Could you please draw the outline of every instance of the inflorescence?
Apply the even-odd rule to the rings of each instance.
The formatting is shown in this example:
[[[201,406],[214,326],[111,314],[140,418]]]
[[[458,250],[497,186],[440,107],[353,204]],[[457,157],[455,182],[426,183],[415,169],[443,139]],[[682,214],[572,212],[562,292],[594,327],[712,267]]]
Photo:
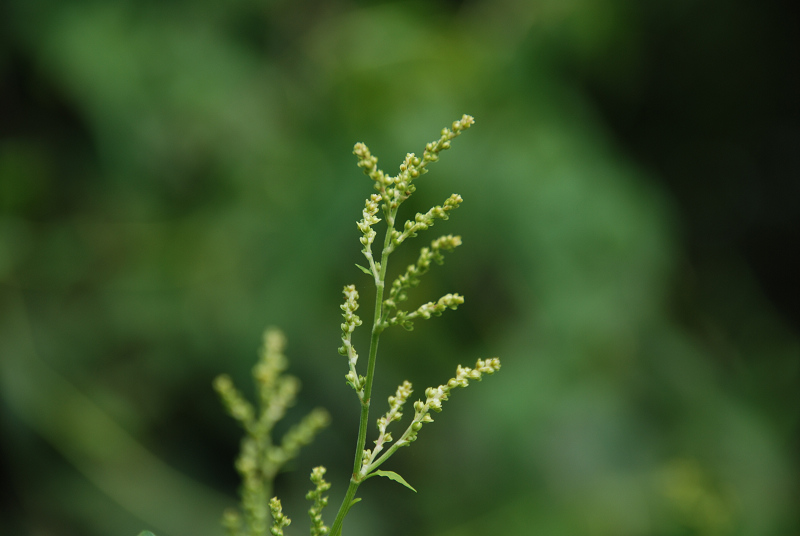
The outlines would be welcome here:
[[[374,476],[388,477],[414,490],[399,474],[379,469],[398,449],[415,441],[423,425],[432,422],[431,412],[439,412],[453,389],[466,386],[500,369],[499,358],[479,359],[473,368],[458,366],[455,376],[442,385],[424,390],[425,399],[413,402],[414,416],[396,442],[388,428],[394,422],[402,420],[404,407],[413,392],[411,383],[405,380],[388,399],[390,409],[377,420],[378,436],[370,449],[365,448],[371,395],[379,337],[386,328],[398,325],[411,331],[415,321],[439,315],[464,303],[462,295],[450,293],[409,311],[400,308],[411,290],[419,285],[420,279],[432,266],[444,263],[444,252],[451,252],[461,245],[461,237],[448,234],[437,238],[421,250],[415,263],[410,265],[387,286],[386,279],[389,256],[402,244],[450,215],[463,201],[460,195],[452,194],[443,203],[415,216],[396,228],[399,207],[416,191],[415,179],[428,172],[428,165],[438,160],[442,151],[450,148],[451,141],[474,124],[473,117],[466,115],[442,131],[439,139],[427,144],[420,158],[413,153],[406,154],[397,175],[391,177],[378,167],[378,160],[363,143],[356,143],[354,150],[359,166],[373,182],[376,192],[367,198],[357,227],[361,234],[360,241],[367,266],[357,266],[371,278],[377,290],[366,371],[359,374],[359,358],[351,336],[363,322],[357,314],[359,294],[354,285],[344,286],[343,294],[340,354],[348,358],[346,381],[356,392],[362,408],[352,477],[343,502],[331,527],[325,525],[322,515],[330,485],[324,478],[327,469],[321,466],[313,468],[310,479],[314,487],[305,497],[313,504],[309,510],[311,536],[341,536],[343,519],[358,500],[355,495],[360,483]],[[241,513],[232,509],[226,512],[223,522],[230,536],[283,535],[291,520],[283,514],[280,501],[272,495],[272,483],[278,471],[329,422],[329,416],[324,410],[315,409],[285,434],[279,444],[272,444],[271,431],[293,403],[299,388],[299,380],[283,373],[287,366],[284,354],[285,339],[279,331],[271,329],[266,332],[261,358],[253,371],[259,394],[258,410],[243,398],[228,376],[217,377],[214,385],[228,411],[243,427],[246,433],[236,467],[242,477]],[[376,226],[382,221],[386,224],[381,251],[375,254]]]

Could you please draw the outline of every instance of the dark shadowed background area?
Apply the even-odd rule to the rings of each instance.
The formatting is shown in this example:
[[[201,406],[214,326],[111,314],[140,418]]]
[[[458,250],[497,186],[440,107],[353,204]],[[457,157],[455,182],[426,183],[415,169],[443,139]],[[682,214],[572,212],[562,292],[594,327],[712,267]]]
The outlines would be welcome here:
[[[373,420],[402,379],[423,387],[446,382],[458,364],[499,354],[504,367],[496,376],[454,394],[442,414],[388,464],[420,492],[415,494],[389,480],[366,482],[344,529],[351,536],[604,535],[783,535],[800,533],[800,294],[797,283],[800,242],[800,31],[792,2],[743,0],[491,0],[410,2],[243,0],[233,2],[6,0],[0,8],[0,534],[12,536],[133,536],[145,528],[161,536],[217,536],[222,509],[236,503],[239,430],[221,408],[210,381],[224,371],[246,386],[264,327],[277,324],[287,333],[291,372],[303,380],[303,393],[286,426],[317,404],[329,408],[334,422],[276,483],[294,535],[307,533],[305,494],[310,468],[323,463],[333,484],[328,524],[346,488],[358,418],[358,401],[345,383],[346,361],[338,355],[341,288],[354,282],[362,292],[364,318],[369,318],[370,280],[353,265],[362,262],[355,223],[372,188],[351,154],[354,142],[365,141],[388,173],[465,112],[477,120],[420,182],[405,217],[459,193],[464,205],[424,237],[460,233],[465,244],[427,275],[410,302],[421,303],[451,291],[466,295],[465,306],[407,332],[387,331],[381,343]],[[394,274],[416,255],[420,240],[395,255]],[[366,327],[354,339],[366,356]]]

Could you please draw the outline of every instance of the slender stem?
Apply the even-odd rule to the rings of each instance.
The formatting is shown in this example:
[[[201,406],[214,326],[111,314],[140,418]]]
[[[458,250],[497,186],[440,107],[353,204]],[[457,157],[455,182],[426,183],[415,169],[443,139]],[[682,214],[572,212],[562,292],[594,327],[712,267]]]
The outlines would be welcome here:
[[[379,340],[382,332],[385,327],[383,323],[383,298],[388,260],[390,253],[391,236],[394,225],[395,209],[387,220],[387,228],[381,258],[379,275],[376,279],[376,293],[372,331],[370,344],[366,382],[362,401],[358,436],[353,467],[353,472],[347,492],[338,512],[330,532],[330,536],[341,536],[343,520],[352,504],[358,487],[363,480],[361,468],[367,433],[371,395]]]
[[[352,504],[359,484],[355,479],[355,475],[351,478],[349,486],[344,499],[330,532],[330,536],[340,536],[342,531],[342,526],[344,518]]]

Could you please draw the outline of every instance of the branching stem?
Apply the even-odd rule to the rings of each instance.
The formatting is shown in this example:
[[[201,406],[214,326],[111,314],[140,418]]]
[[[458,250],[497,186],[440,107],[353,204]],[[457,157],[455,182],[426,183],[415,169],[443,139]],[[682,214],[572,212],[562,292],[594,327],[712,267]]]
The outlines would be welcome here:
[[[375,370],[378,346],[381,333],[385,329],[383,296],[384,292],[388,258],[391,252],[390,248],[393,225],[397,211],[396,207],[387,219],[387,226],[380,264],[380,270],[375,278],[376,286],[376,292],[373,322],[368,360],[368,366],[360,415],[359,429],[352,474],[347,492],[331,529],[330,536],[340,536],[344,519],[355,498],[356,491],[366,475],[362,475],[361,468],[366,441],[372,388]]]

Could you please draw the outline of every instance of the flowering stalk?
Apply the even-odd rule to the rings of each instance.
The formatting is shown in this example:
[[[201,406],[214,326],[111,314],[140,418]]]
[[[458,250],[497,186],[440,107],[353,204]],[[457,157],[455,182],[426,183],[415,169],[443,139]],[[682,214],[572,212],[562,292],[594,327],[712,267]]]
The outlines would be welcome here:
[[[372,449],[366,448],[368,422],[380,335],[387,327],[398,325],[411,331],[414,321],[441,315],[446,309],[455,309],[465,301],[461,294],[449,293],[434,301],[426,302],[410,312],[399,307],[408,299],[408,291],[417,286],[433,264],[443,264],[445,251],[452,251],[462,243],[459,236],[447,235],[439,237],[421,249],[418,259],[393,281],[387,290],[386,280],[389,257],[402,244],[450,215],[463,201],[460,195],[453,194],[442,203],[396,227],[398,209],[416,190],[415,180],[428,171],[426,166],[439,159],[439,154],[450,147],[451,141],[474,123],[473,117],[466,115],[443,130],[439,139],[426,145],[421,158],[407,153],[397,176],[389,176],[378,167],[378,160],[363,143],[356,144],[354,150],[359,166],[374,183],[375,192],[367,199],[357,226],[362,235],[360,241],[367,266],[357,266],[371,277],[376,289],[369,349],[365,375],[358,374],[359,358],[351,336],[363,322],[357,313],[359,294],[354,285],[344,286],[343,294],[340,354],[348,360],[347,383],[354,389],[360,404],[359,428],[351,478],[345,497],[330,528],[323,523],[322,511],[329,501],[324,494],[331,486],[324,479],[325,467],[315,467],[310,474],[314,487],[305,497],[313,503],[309,511],[311,536],[341,536],[344,518],[357,501],[356,494],[361,483],[375,475],[389,478],[415,491],[399,474],[379,469],[399,448],[411,444],[424,424],[432,422],[431,412],[439,412],[453,389],[467,385],[499,370],[500,359],[478,360],[474,368],[458,366],[455,376],[444,384],[425,390],[426,399],[413,402],[414,417],[396,442],[388,429],[391,424],[402,419],[404,407],[413,390],[410,382],[404,381],[388,399],[390,409],[377,420],[378,436]],[[281,503],[272,493],[272,483],[278,471],[328,423],[328,414],[320,409],[314,410],[286,433],[278,446],[272,442],[271,431],[293,402],[299,387],[299,380],[283,374],[287,365],[283,350],[285,339],[278,330],[267,330],[260,361],[253,370],[259,393],[259,410],[244,399],[227,375],[218,377],[214,385],[228,411],[245,429],[246,434],[236,466],[242,477],[241,511],[229,510],[222,519],[229,536],[281,536],[291,520],[283,514]],[[376,260],[373,248],[377,235],[375,227],[382,220],[386,225],[380,257]]]
[[[331,485],[323,478],[326,472],[325,467],[319,466],[313,469],[310,478],[313,484],[315,484],[315,489],[311,490],[306,496],[307,500],[313,501],[313,504],[308,513],[311,520],[311,536],[323,536],[327,535],[330,529],[324,525],[321,513],[323,509],[328,503],[328,497],[322,494],[329,489]]]
[[[283,418],[287,409],[294,403],[299,387],[299,379],[283,373],[287,367],[287,360],[283,352],[286,341],[284,336],[279,330],[273,328],[266,330],[260,358],[253,371],[259,399],[258,410],[240,394],[228,375],[219,375],[213,383],[230,415],[241,424],[246,433],[242,442],[240,455],[236,461],[236,468],[242,477],[241,500],[241,512],[234,509],[228,509],[223,515],[223,524],[229,536],[266,536],[269,530],[273,535],[277,529],[282,535],[282,527],[288,525],[288,518],[279,522],[275,515],[275,505],[280,511],[280,502],[271,503],[272,484],[277,474],[287,462],[296,457],[302,447],[310,443],[318,432],[327,425],[330,419],[326,410],[319,408],[313,410],[285,433],[279,444],[274,444],[271,435],[274,425]],[[270,518],[274,523],[270,529]]]
[[[417,435],[423,424],[433,422],[430,411],[440,412],[442,408],[442,403],[448,399],[451,390],[458,387],[466,387],[470,380],[481,381],[483,374],[490,375],[500,369],[500,361],[497,357],[486,360],[478,360],[474,368],[458,366],[455,377],[450,379],[447,383],[434,388],[425,389],[426,402],[418,401],[414,404],[415,414],[414,419],[400,438],[385,454],[376,460],[372,457],[369,462],[362,470],[366,475],[375,470],[391,456],[400,447],[408,446],[417,439]],[[405,382],[410,390],[411,383]]]
[[[435,302],[427,302],[411,312],[398,309],[400,303],[407,299],[407,290],[417,285],[421,276],[429,270],[432,261],[441,264],[444,259],[442,250],[451,251],[461,244],[461,237],[449,235],[434,240],[429,248],[423,248],[416,263],[410,266],[392,284],[385,300],[386,278],[389,257],[402,243],[434,225],[436,221],[448,219],[451,211],[459,207],[463,200],[459,194],[453,194],[442,204],[405,222],[400,230],[395,228],[399,206],[417,189],[413,181],[428,171],[427,165],[438,160],[440,152],[449,148],[451,141],[474,123],[472,116],[466,115],[443,130],[439,139],[426,145],[421,158],[411,153],[407,154],[396,177],[389,176],[378,168],[378,160],[363,143],[356,144],[354,150],[359,166],[373,180],[376,191],[366,202],[362,218],[357,225],[362,234],[361,242],[368,267],[358,267],[373,278],[376,292],[366,376],[359,376],[356,369],[358,357],[351,340],[352,333],[361,322],[356,315],[358,294],[353,285],[345,287],[344,295],[341,354],[347,356],[350,370],[346,376],[347,382],[356,390],[361,406],[358,435],[350,483],[330,532],[331,536],[341,536],[344,518],[356,500],[356,492],[363,481],[374,476],[385,476],[413,489],[399,474],[378,469],[398,448],[412,443],[423,423],[432,422],[430,411],[438,411],[452,388],[466,386],[469,379],[479,380],[483,374],[492,374],[501,366],[497,358],[479,362],[474,369],[458,367],[456,377],[436,389],[426,389],[426,402],[415,402],[415,418],[397,442],[389,446],[393,439],[387,428],[391,423],[402,418],[402,409],[412,390],[411,384],[405,381],[389,399],[389,411],[378,420],[378,435],[373,449],[365,449],[370,406],[380,335],[388,326],[399,325],[413,330],[413,320],[441,315],[447,308],[456,309],[465,299],[457,294],[447,294]],[[376,235],[373,227],[381,220],[376,216],[380,207],[386,226],[379,262],[375,261],[372,249]]]

